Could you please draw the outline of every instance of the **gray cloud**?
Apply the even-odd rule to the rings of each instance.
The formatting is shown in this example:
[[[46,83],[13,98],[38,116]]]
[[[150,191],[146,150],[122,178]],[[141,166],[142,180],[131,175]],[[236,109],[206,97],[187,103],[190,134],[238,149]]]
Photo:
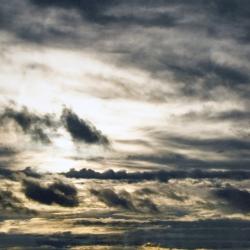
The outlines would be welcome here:
[[[10,121],[14,121],[24,133],[30,135],[30,136],[34,141],[39,142],[46,144],[50,144],[51,142],[50,138],[49,137],[45,131],[46,128],[51,128],[55,126],[55,123],[52,117],[53,116],[48,115],[40,116],[33,113],[30,113],[26,107],[24,107],[19,111],[15,110],[12,108],[5,108],[0,115],[0,121],[1,125],[8,125]]]
[[[99,200],[103,202],[107,205],[113,207],[119,207],[125,209],[131,210],[135,210],[135,208],[133,204],[130,199],[131,199],[129,193],[125,192],[125,191],[119,194],[115,193],[112,189],[105,189],[99,190],[91,189],[90,192],[97,197],[98,197]]]
[[[142,223],[141,225],[136,222],[128,228],[123,233],[119,232],[115,233],[82,234],[62,233],[42,235],[35,234],[13,233],[9,234],[1,233],[0,236],[2,246],[6,248],[14,247],[33,248],[42,247],[42,249],[51,248],[60,249],[77,246],[85,246],[95,249],[96,245],[109,246],[110,249],[120,249],[129,248],[135,249],[149,242],[154,246],[169,248],[192,249],[202,248],[209,249],[215,249],[219,247],[222,249],[248,249],[250,246],[248,238],[249,238],[249,222],[240,220],[224,220],[219,220],[181,221],[159,221],[148,225],[148,227]],[[227,238],[229,234],[231,238]]]
[[[50,133],[55,133],[60,126],[64,126],[67,131],[69,132],[73,139],[80,142],[80,141],[91,144],[101,144],[105,145],[109,144],[109,139],[105,136],[91,124],[85,121],[80,118],[71,110],[66,108],[64,109],[60,120],[59,120],[52,114],[39,115],[31,112],[26,108],[28,107],[24,107],[20,110],[21,111],[6,107],[0,115],[0,124],[5,126],[9,126],[11,121],[14,121],[23,132],[31,137],[33,141],[38,142],[45,144],[50,144],[51,140],[46,130],[49,130]],[[9,149],[3,147],[0,151],[0,157],[3,153],[7,154],[14,153]]]
[[[77,191],[75,187],[69,184],[58,181],[51,184],[46,185],[36,180],[25,179],[23,182],[23,187],[24,193],[26,196],[28,198],[43,204],[50,205],[56,204],[61,206],[68,207],[73,207],[78,206],[79,203],[77,195]]]
[[[241,190],[236,188],[230,187],[226,187],[214,191],[214,193],[216,196],[224,201],[230,206],[234,209],[238,210],[242,212],[246,212],[246,213],[250,212],[250,192],[249,192],[246,190]]]
[[[158,91],[134,91],[133,86],[130,92],[138,93],[137,98],[142,100],[166,102],[166,100],[179,97],[214,99],[220,98],[218,91],[221,87],[227,92],[246,99],[246,93],[250,91],[247,86],[249,82],[249,66],[246,62],[248,61],[249,51],[242,41],[247,39],[246,35],[249,29],[248,12],[249,3],[243,0],[239,4],[237,0],[221,1],[215,0],[208,3],[204,1],[148,1],[144,2],[138,1],[118,1],[114,0],[86,2],[78,1],[43,1],[31,0],[20,6],[16,4],[13,8],[8,8],[9,2],[2,4],[3,12],[8,14],[2,15],[2,25],[10,32],[14,32],[16,36],[30,42],[41,43],[45,46],[84,48],[105,54],[111,61],[120,66],[131,66],[148,71],[155,78],[159,78],[164,80]],[[115,95],[116,91],[101,91],[95,94],[107,98],[130,98],[120,91],[120,96]],[[164,82],[173,80],[177,92],[171,95],[166,89]],[[223,55],[228,53],[232,60],[219,60],[215,58],[212,52],[218,52]],[[26,11],[37,13],[36,18],[27,15]],[[44,17],[48,17],[54,22],[43,23]],[[199,37],[199,42],[194,41],[193,37]],[[132,36],[134,40],[123,38]],[[113,84],[113,88],[117,89],[117,84]],[[85,25],[89,30],[82,29]],[[52,11],[58,15],[51,15]],[[12,22],[18,18],[19,22]],[[67,15],[62,11],[67,10]]]
[[[107,189],[94,190],[96,189],[90,189],[90,193],[96,196],[99,200],[107,205],[107,206],[112,207],[116,207],[135,212],[146,212],[155,213],[159,212],[158,208],[154,202],[149,198],[148,197],[144,198],[142,198],[135,192],[131,194],[124,190],[119,192],[119,193],[114,191],[113,189],[109,189],[105,188]]]
[[[0,193],[0,209],[1,213],[0,218],[5,218],[12,217],[15,215],[21,215],[19,216],[26,215],[30,215],[35,214],[35,211],[25,207],[25,204],[10,191],[8,190],[2,190],[1,188]]]
[[[16,155],[18,152],[16,149],[8,147],[2,146],[0,144],[0,157],[11,156]]]
[[[246,138],[247,139],[226,138],[205,139],[200,139],[180,137],[169,137],[168,140],[178,146],[183,148],[186,147],[198,148],[200,149],[212,151],[232,151],[249,150],[250,148],[250,141]]]
[[[230,171],[208,171],[197,169],[198,170],[186,171],[177,170],[167,171],[162,170],[158,171],[131,172],[121,171],[116,172],[112,170],[108,170],[102,173],[95,171],[91,169],[86,169],[84,168],[78,171],[73,169],[65,173],[63,173],[66,177],[71,178],[93,179],[110,180],[119,180],[123,181],[136,182],[150,180],[156,180],[165,182],[171,179],[182,179],[189,178],[198,179],[215,178],[222,179],[241,180],[245,180],[250,179],[250,171],[242,171],[238,170]]]
[[[76,115],[72,110],[65,108],[61,117],[63,124],[74,140],[78,141],[82,141],[89,144],[101,144],[105,145],[109,144],[109,142],[106,136],[105,136],[91,124],[90,123],[83,120]]]

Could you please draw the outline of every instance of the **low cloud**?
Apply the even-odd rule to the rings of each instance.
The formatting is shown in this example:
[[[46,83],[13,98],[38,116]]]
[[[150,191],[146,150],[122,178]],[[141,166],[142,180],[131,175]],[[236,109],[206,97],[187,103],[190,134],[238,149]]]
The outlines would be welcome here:
[[[235,209],[241,212],[246,212],[246,213],[250,212],[250,192],[249,192],[246,190],[242,190],[235,188],[231,187],[227,187],[225,188],[219,189],[214,191],[214,193],[216,196],[224,201],[230,206],[234,209]]]
[[[135,192],[131,194],[124,190],[119,192],[116,192],[112,189],[105,188],[107,189],[102,189],[98,190],[94,189],[90,189],[90,193],[96,196],[99,200],[107,205],[107,206],[112,207],[116,207],[135,212],[149,212],[153,213],[155,212],[159,212],[159,211],[156,205],[152,200],[147,197],[148,198],[144,198],[138,197]]]
[[[133,210],[135,210],[135,208],[129,197],[129,193],[125,192],[119,194],[115,193],[112,189],[105,189],[99,190],[91,189],[90,192],[94,195],[102,202],[109,206],[114,207],[120,207],[124,209]]]
[[[77,116],[72,110],[65,108],[63,111],[61,118],[62,121],[64,126],[70,134],[74,140],[78,141],[82,141],[89,144],[108,144],[109,142],[106,136],[105,136],[91,124],[89,122],[85,121]]]
[[[218,178],[223,179],[242,180],[246,180],[250,179],[250,171],[207,171],[203,170],[181,171],[176,170],[170,171],[163,171],[165,170],[155,171],[134,172],[118,171],[116,172],[112,170],[108,170],[104,172],[98,172],[91,169],[86,169],[84,168],[78,171],[74,169],[62,174],[69,178],[95,179],[108,180],[120,180],[132,182],[137,182],[147,180],[167,181],[170,179],[180,179],[191,178],[195,179]]]
[[[59,127],[64,127],[75,141],[88,143],[89,144],[100,144],[105,145],[109,144],[108,138],[101,133],[101,131],[97,130],[94,125],[89,122],[85,121],[77,116],[73,111],[67,108],[64,109],[61,116],[61,119],[57,119],[54,114],[44,114],[44,115],[32,113],[25,107],[19,110],[12,108],[6,107],[0,114],[0,125],[10,126],[12,121],[17,125],[17,129],[20,128],[23,133],[29,135],[34,142],[40,142],[44,144],[48,144],[52,143],[48,133],[56,133]],[[5,148],[0,148],[0,156],[3,154],[10,154],[14,151],[4,147]]]
[[[51,205],[55,204],[66,207],[73,207],[78,206],[79,202],[77,194],[77,191],[75,187],[69,184],[58,181],[51,184],[44,184],[36,180],[27,180],[27,179],[23,181],[23,190],[26,197],[30,199],[38,202],[42,204]]]
[[[20,110],[16,110],[12,108],[5,108],[0,115],[0,121],[1,125],[9,125],[10,121],[14,121],[17,126],[26,134],[28,134],[34,141],[43,143],[44,144],[48,144],[52,143],[48,135],[45,131],[46,128],[51,128],[55,126],[55,123],[52,117],[53,116],[48,115],[40,116],[36,114],[29,112],[27,108],[25,107],[24,107]]]
[[[0,209],[1,213],[0,217],[1,219],[1,216],[5,216],[12,215],[13,217],[13,213],[16,214],[33,214],[36,212],[25,207],[22,201],[14,195],[11,191],[7,190],[1,190],[0,188]]]

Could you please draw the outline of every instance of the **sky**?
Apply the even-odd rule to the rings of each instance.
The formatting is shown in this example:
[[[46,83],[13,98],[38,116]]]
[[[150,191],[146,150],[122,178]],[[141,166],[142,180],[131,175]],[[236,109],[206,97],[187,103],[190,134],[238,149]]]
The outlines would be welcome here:
[[[206,249],[249,249],[250,217],[250,97],[250,1],[243,0],[72,0],[1,0],[0,7],[0,249]]]

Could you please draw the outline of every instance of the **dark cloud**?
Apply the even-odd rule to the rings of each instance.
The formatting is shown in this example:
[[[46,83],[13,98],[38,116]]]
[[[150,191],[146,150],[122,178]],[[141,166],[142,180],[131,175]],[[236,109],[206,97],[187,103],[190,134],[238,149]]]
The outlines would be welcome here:
[[[250,230],[249,221],[239,220],[217,220],[182,221],[166,221],[162,220],[151,224],[146,224],[135,222],[128,227],[123,227],[123,232],[120,230],[114,233],[92,233],[74,234],[67,232],[63,233],[40,235],[42,234],[8,233],[0,233],[1,245],[5,249],[19,247],[26,249],[30,248],[33,249],[63,249],[73,247],[82,246],[90,249],[94,249],[98,246],[103,246],[112,249],[121,250],[125,248],[137,249],[150,242],[152,246],[167,248],[182,249],[219,249],[246,249],[250,248],[249,236]],[[117,228],[115,224],[114,230]],[[120,225],[116,225],[120,229]]]
[[[174,74],[175,78],[179,81],[188,83],[183,86],[182,90],[185,95],[195,96],[199,95],[204,97],[209,98],[215,94],[211,91],[219,86],[223,86],[234,90],[240,92],[242,88],[241,85],[247,85],[250,81],[250,77],[248,72],[241,68],[237,68],[236,66],[232,66],[221,64],[211,61],[201,61],[197,60],[194,64],[189,64],[184,63],[178,64],[178,59],[174,65],[170,62],[162,60],[163,65],[171,72]],[[193,82],[195,84],[190,84]]]
[[[18,152],[16,149],[8,147],[2,146],[0,144],[0,157],[2,157],[15,156]]]
[[[79,203],[77,195],[77,191],[75,187],[69,184],[60,181],[45,185],[45,184],[36,180],[31,180],[27,179],[23,181],[23,187],[24,193],[26,196],[28,198],[43,204],[50,205],[56,204],[59,205],[66,207],[73,207],[78,206]]]
[[[91,169],[82,169],[78,171],[72,168],[69,172],[63,173],[66,177],[71,178],[95,179],[110,180],[119,180],[123,181],[136,182],[150,180],[167,181],[170,179],[183,179],[187,178],[200,179],[213,178],[224,179],[241,180],[245,180],[250,179],[250,171],[242,171],[238,170],[232,171],[207,171],[198,169],[190,171],[182,171],[178,170],[166,171],[163,170],[157,171],[133,172],[119,171],[116,172],[112,170],[108,170],[104,172],[98,172]]]
[[[116,207],[120,208],[134,212],[153,213],[157,213],[159,212],[158,208],[154,202],[148,197],[141,197],[137,192],[129,193],[127,191],[123,190],[119,192],[115,192],[113,189],[109,189],[105,188],[107,189],[95,190],[97,189],[92,189],[90,190],[91,194],[95,195],[99,200],[107,205],[107,206],[112,207]]]
[[[247,110],[243,110],[235,109],[224,111],[219,112],[211,109],[204,109],[203,111],[197,112],[194,111],[188,112],[184,114],[179,117],[177,116],[173,116],[176,118],[189,121],[198,121],[203,120],[215,122],[234,122],[238,123],[243,122],[249,122],[250,120],[250,112]]]
[[[28,110],[25,106],[19,111],[15,110],[12,108],[5,108],[0,115],[0,123],[3,125],[8,125],[9,121],[14,121],[24,133],[30,135],[30,136],[34,141],[39,142],[46,144],[47,144],[51,143],[50,139],[46,132],[45,131],[46,128],[53,128],[55,125],[55,123],[52,117],[53,116],[48,115],[40,116],[30,112]]]
[[[247,139],[226,138],[205,139],[201,139],[180,137],[169,137],[168,140],[176,145],[180,147],[189,147],[212,151],[229,151],[250,150],[250,141],[246,138]]]
[[[194,98],[216,99],[218,94],[217,89],[221,87],[236,95],[244,96],[248,92],[247,85],[250,77],[248,66],[245,62],[249,53],[247,49],[238,47],[239,40],[247,43],[249,27],[248,13],[249,5],[248,1],[209,1],[164,1],[119,1],[115,0],[99,1],[58,0],[46,1],[31,0],[24,3],[28,6],[15,5],[10,8],[5,7],[10,5],[7,0],[3,5],[3,14],[0,21],[7,31],[14,32],[16,36],[29,42],[42,43],[46,46],[78,47],[92,49],[96,52],[107,53],[120,67],[129,65],[149,71],[155,78],[164,78],[164,82],[173,78],[176,80],[175,85],[179,87],[176,95]],[[152,101],[164,102],[168,99],[176,96],[171,96],[163,87],[157,91],[135,91],[136,98]],[[218,62],[214,59],[211,52],[218,51],[232,55],[233,61]],[[66,15],[51,16],[51,8],[58,14],[63,10],[76,11],[84,20],[79,20]],[[124,91],[117,95],[109,91],[99,91],[99,95],[112,98],[127,97]],[[27,14],[24,9],[38,14],[38,18],[26,18]],[[52,18],[53,22],[43,23],[44,17]],[[81,29],[84,25],[91,29],[89,33]],[[134,37],[136,33],[136,39],[124,39],[124,35]],[[222,41],[225,41],[225,49],[220,47]],[[199,37],[199,42],[194,41],[192,37]],[[240,60],[241,64],[233,63]],[[163,31],[158,32],[157,27]],[[119,85],[114,84],[115,89]]]
[[[232,207],[234,209],[238,210],[242,212],[246,212],[246,213],[250,212],[250,192],[249,192],[246,190],[242,190],[231,187],[224,187],[226,188],[219,189],[214,191],[215,195],[219,198],[223,200],[228,203],[228,205]]]
[[[30,167],[26,167],[25,169],[21,170],[17,170],[9,169],[8,166],[1,166],[0,164],[0,179],[5,179],[16,180],[14,181],[18,180],[18,181],[26,178],[27,177],[38,178],[38,179],[45,175],[39,173],[34,169]]]
[[[12,217],[14,213],[15,214],[20,215],[31,214],[35,214],[35,211],[29,209],[25,207],[22,201],[14,195],[11,191],[7,190],[0,190],[0,209],[1,213],[0,217],[7,218],[8,216]]]
[[[4,167],[6,166],[2,167],[0,164],[0,178],[5,179],[5,178],[9,179],[13,179],[14,177],[13,171],[12,171],[7,168]]]
[[[119,1],[115,0],[105,0],[101,1],[95,0],[90,1],[72,0],[61,0],[63,1],[57,0],[51,0],[53,1],[48,0],[42,1],[42,2],[38,0],[30,0],[32,3],[39,7],[45,8],[49,7],[53,7],[69,9],[74,9],[80,12],[83,16],[91,21],[98,22],[105,22],[109,21],[109,17],[108,16],[104,16],[102,13],[106,8],[111,6],[117,3]]]
[[[241,155],[231,156],[230,159],[218,160],[214,160],[202,159],[194,157],[190,157],[187,155],[171,153],[167,152],[166,154],[160,153],[162,154],[146,155],[132,155],[128,156],[127,160],[131,160],[135,162],[141,162],[152,163],[161,165],[165,166],[178,167],[179,169],[183,169],[187,168],[192,169],[204,169],[208,168],[227,169],[235,169],[248,170],[250,161],[249,157],[242,157]],[[163,146],[166,146],[165,141]]]
[[[99,200],[103,202],[107,205],[113,207],[118,207],[129,210],[135,210],[135,208],[132,202],[131,202],[129,193],[125,192],[125,191],[119,194],[115,193],[112,189],[106,189],[98,190],[92,189],[90,190],[91,194],[95,195]]]
[[[65,127],[70,134],[74,140],[81,142],[81,141],[90,144],[101,144],[105,145],[109,144],[109,141],[106,136],[105,136],[91,124],[90,123],[79,118],[72,110],[65,108],[61,117],[61,119]]]
[[[26,134],[27,134],[31,137],[33,141],[48,144],[52,143],[47,131],[55,133],[60,126],[64,126],[70,134],[74,140],[84,142],[90,144],[101,144],[105,145],[109,144],[109,139],[105,136],[91,124],[79,118],[72,110],[65,108],[62,113],[60,122],[57,120],[53,114],[38,115],[29,111],[25,106],[19,111],[12,108],[5,108],[0,115],[0,124],[5,126],[10,125],[10,122],[14,121],[17,126]],[[0,154],[13,154],[14,152],[4,147],[5,148],[0,148]]]
[[[27,177],[37,178],[41,178],[44,174],[43,175],[39,173],[34,169],[30,167],[26,167],[26,168],[17,172],[17,173],[21,173],[25,175]]]
[[[157,206],[151,199],[147,198],[142,199],[138,198],[137,201],[137,207],[140,209],[145,210],[151,213],[158,213],[159,211],[158,207]]]

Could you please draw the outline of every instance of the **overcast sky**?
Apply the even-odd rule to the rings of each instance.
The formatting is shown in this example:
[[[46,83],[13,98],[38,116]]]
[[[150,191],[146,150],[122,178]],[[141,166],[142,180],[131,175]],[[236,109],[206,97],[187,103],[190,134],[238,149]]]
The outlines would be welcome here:
[[[250,97],[250,1],[246,0],[85,0],[1,0],[0,7],[0,228],[0,241],[5,249],[9,247],[35,248],[46,246],[50,249],[78,249],[77,247],[89,245],[96,249],[100,245],[113,249],[142,246],[149,242],[165,249],[172,248],[237,249],[250,247],[248,239],[250,212]],[[219,226],[224,233],[219,237],[217,232]],[[154,235],[148,232],[149,228],[155,231]]]

